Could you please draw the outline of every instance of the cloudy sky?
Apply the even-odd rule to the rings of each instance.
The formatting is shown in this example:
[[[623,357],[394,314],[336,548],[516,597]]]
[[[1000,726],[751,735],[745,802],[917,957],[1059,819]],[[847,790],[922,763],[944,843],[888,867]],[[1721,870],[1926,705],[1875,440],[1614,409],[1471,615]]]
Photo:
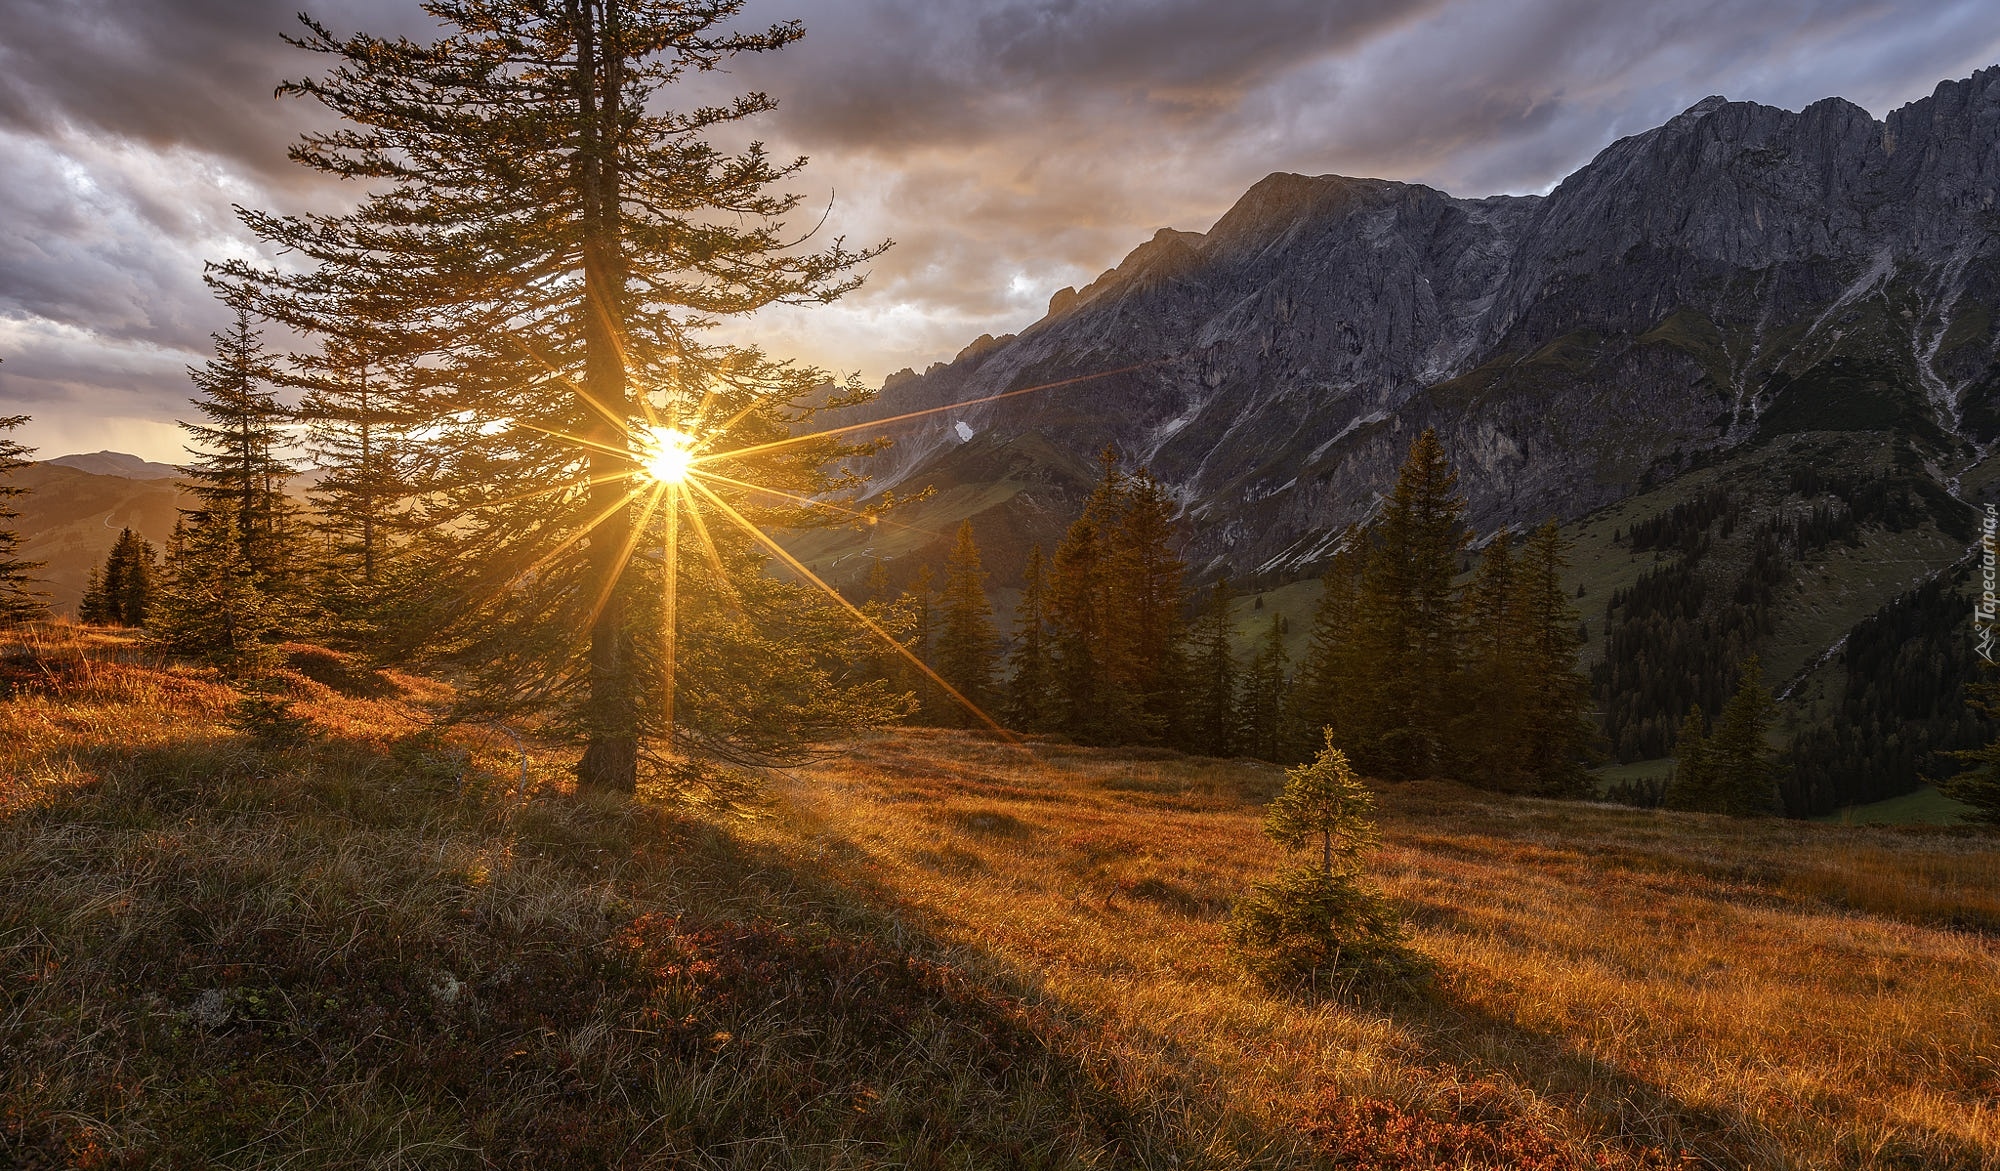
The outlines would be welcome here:
[[[803,19],[806,40],[716,80],[772,93],[782,104],[759,130],[773,146],[814,159],[798,187],[849,241],[897,240],[862,290],[837,306],[772,314],[755,327],[771,350],[870,378],[948,357],[977,334],[1015,330],[1039,317],[1052,291],[1088,281],[1161,226],[1203,229],[1253,181],[1275,170],[1417,180],[1460,195],[1543,191],[1619,136],[1646,129],[1711,93],[1794,108],[1836,93],[1880,114],[2000,59],[2000,5],[1987,0],[1272,0],[749,0],[749,20]],[[338,30],[423,34],[428,24],[413,0],[0,0],[0,414],[34,414],[22,437],[50,454],[111,448],[176,462],[188,363],[200,361],[221,315],[199,282],[203,260],[254,253],[229,211],[233,203],[293,211],[338,198],[287,162],[283,151],[313,111],[271,98],[274,85],[314,64],[279,40],[302,5]]]

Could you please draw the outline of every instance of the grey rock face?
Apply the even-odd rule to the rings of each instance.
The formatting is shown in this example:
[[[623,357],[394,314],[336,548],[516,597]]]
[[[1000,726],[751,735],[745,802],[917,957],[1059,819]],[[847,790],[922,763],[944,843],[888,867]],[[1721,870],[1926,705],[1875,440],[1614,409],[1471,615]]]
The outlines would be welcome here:
[[[1256,574],[1309,571],[1348,522],[1366,517],[1419,429],[1435,425],[1453,451],[1480,527],[1574,517],[1676,472],[1699,454],[1788,430],[1887,430],[1920,440],[1941,469],[1964,465],[2000,433],[2000,377],[1992,319],[2000,303],[2000,66],[1952,83],[1878,122],[1854,104],[1831,98],[1797,112],[1709,97],[1658,128],[1615,142],[1545,197],[1454,198],[1427,187],[1381,180],[1275,174],[1255,185],[1206,233],[1163,230],[1086,288],[1057,293],[1045,318],[1013,337],[979,339],[950,363],[892,377],[881,396],[843,421],[876,418],[1109,371],[1123,372],[946,413],[896,431],[897,445],[870,468],[883,487],[913,487],[945,472],[968,431],[998,439],[1036,432],[1058,451],[1083,459],[1109,442],[1174,487],[1194,524],[1194,565]]]

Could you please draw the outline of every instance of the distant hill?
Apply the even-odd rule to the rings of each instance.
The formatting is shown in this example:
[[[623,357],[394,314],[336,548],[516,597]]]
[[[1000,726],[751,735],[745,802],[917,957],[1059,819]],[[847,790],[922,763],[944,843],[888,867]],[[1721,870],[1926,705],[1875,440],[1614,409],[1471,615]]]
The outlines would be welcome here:
[[[41,462],[71,468],[96,475],[115,476],[138,480],[174,479],[181,474],[177,467],[145,460],[133,455],[106,450],[93,453],[65,455]]]
[[[16,472],[10,482],[31,491],[15,500],[25,557],[46,563],[39,573],[57,611],[73,615],[92,566],[101,564],[121,528],[130,527],[161,548],[174,528],[180,496],[173,479],[82,471],[71,461],[130,461],[122,467],[163,468],[128,455],[107,452],[35,463]]]

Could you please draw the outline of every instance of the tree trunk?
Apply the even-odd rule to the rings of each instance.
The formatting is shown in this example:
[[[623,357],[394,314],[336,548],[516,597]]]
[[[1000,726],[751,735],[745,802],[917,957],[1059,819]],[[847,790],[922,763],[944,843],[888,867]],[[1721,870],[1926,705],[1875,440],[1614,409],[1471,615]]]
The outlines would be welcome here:
[[[619,98],[616,46],[604,46],[605,17],[599,5],[588,0],[569,9],[577,23],[579,116],[582,127],[579,174],[583,235],[585,375],[585,437],[621,453],[629,446],[623,423],[630,416],[625,371],[617,331],[622,320],[623,293],[619,243],[617,172],[612,156]],[[626,478],[607,478],[632,469],[630,457],[593,447],[590,458],[592,513],[609,512],[588,540],[586,590],[591,601],[602,600],[591,629],[588,659],[588,744],[578,766],[579,785],[628,793],[636,790],[638,709],[624,593],[620,585],[633,519]]]

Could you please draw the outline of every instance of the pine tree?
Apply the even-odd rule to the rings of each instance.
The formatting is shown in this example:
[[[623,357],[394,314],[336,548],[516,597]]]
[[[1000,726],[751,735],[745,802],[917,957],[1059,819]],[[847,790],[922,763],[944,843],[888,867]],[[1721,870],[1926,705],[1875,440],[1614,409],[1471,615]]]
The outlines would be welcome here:
[[[1306,861],[1283,869],[1273,881],[1258,884],[1235,910],[1229,930],[1230,941],[1251,971],[1273,982],[1286,983],[1348,973],[1391,975],[1407,971],[1414,965],[1406,952],[1401,924],[1385,900],[1363,881],[1363,857],[1378,841],[1372,816],[1375,801],[1328,733],[1314,761],[1288,770],[1284,790],[1269,806],[1265,834],[1286,851],[1304,855]]]
[[[1373,525],[1357,610],[1364,667],[1356,711],[1363,759],[1383,775],[1400,778],[1434,775],[1452,763],[1450,732],[1456,722],[1460,605],[1455,584],[1459,559],[1470,539],[1463,523],[1465,501],[1457,493],[1457,478],[1433,429],[1426,429],[1414,443],[1380,517]]]
[[[1588,796],[1595,786],[1585,766],[1585,756],[1597,733],[1588,680],[1579,665],[1578,612],[1563,582],[1569,545],[1552,519],[1535,530],[1525,544],[1512,581],[1512,609],[1519,629],[1517,659],[1519,666],[1519,765],[1533,791],[1544,796]]]
[[[1127,645],[1120,661],[1128,672],[1123,685],[1137,700],[1141,721],[1131,738],[1148,743],[1164,743],[1184,717],[1188,673],[1183,653],[1186,601],[1184,582],[1185,565],[1174,548],[1178,538],[1175,503],[1169,490],[1144,467],[1125,479],[1122,507],[1110,541],[1109,590],[1114,633]]]
[[[1459,754],[1467,761],[1466,779],[1485,787],[1509,792],[1528,789],[1523,711],[1529,685],[1523,660],[1529,643],[1518,606],[1525,591],[1517,587],[1511,533],[1503,528],[1488,543],[1465,593],[1464,711],[1458,736]]]
[[[1215,757],[1228,756],[1236,749],[1238,686],[1234,649],[1233,595],[1226,573],[1214,584],[1191,636],[1192,709],[1187,724],[1187,746],[1193,751]]]
[[[1676,744],[1676,767],[1665,795],[1670,808],[1745,816],[1766,815],[1777,811],[1777,765],[1767,735],[1777,707],[1763,681],[1758,657],[1752,656],[1738,666],[1738,687],[1711,728],[1705,726],[1700,708],[1692,709],[1681,727]]]
[[[1709,742],[1715,790],[1719,798],[1717,811],[1740,816],[1768,815],[1777,812],[1777,773],[1775,755],[1766,738],[1776,712],[1775,700],[1763,682],[1759,659],[1753,655],[1739,666],[1739,686],[1722,711]]]
[[[1009,655],[1006,714],[1009,726],[1026,731],[1047,731],[1056,724],[1049,640],[1049,587],[1041,544],[1035,544],[1030,550],[1023,576],[1023,590],[1016,608],[1014,645]]]
[[[400,506],[410,497],[415,468],[406,434],[414,419],[405,402],[404,388],[374,356],[366,337],[329,338],[310,364],[302,364],[291,380],[306,389],[297,413],[307,426],[307,444],[320,475],[310,494],[315,509],[314,526],[327,542],[319,601],[335,635],[351,642],[369,643],[380,623],[393,620],[397,600],[390,561],[399,548],[395,536],[406,525]]]
[[[2000,740],[1992,740],[1978,747],[1952,753],[1956,759],[1970,766],[1945,781],[1939,788],[1945,795],[1971,806],[1971,820],[1991,825],[2000,825]],[[1984,682],[1968,685],[1968,704],[1973,711],[1989,719],[2000,718],[2000,684]]]
[[[151,607],[157,571],[157,556],[152,546],[130,528],[122,529],[101,570],[93,566],[78,612],[79,621],[93,624],[113,624],[134,627],[144,626]]]
[[[40,618],[46,613],[46,595],[34,588],[33,571],[41,567],[41,563],[24,560],[18,553],[22,538],[13,524],[20,515],[7,502],[28,490],[6,482],[13,471],[29,465],[33,450],[4,435],[28,421],[28,416],[0,416],[0,627]]]
[[[222,502],[203,523],[177,525],[165,563],[165,580],[149,616],[147,640],[167,653],[207,663],[236,675],[250,674],[270,664],[274,652],[268,640],[276,625],[272,606],[257,584],[258,576],[244,555],[241,530]]]
[[[122,624],[129,627],[144,627],[150,612],[158,571],[158,556],[152,545],[132,529],[124,529],[113,549],[105,580],[106,593]]]
[[[463,671],[465,711],[542,713],[585,744],[577,777],[588,786],[632,792],[642,755],[672,772],[700,759],[765,762],[794,758],[822,730],[883,719],[892,705],[883,687],[840,685],[852,659],[852,621],[800,585],[776,590],[759,577],[762,558],[783,555],[745,525],[822,523],[810,508],[780,507],[716,476],[815,500],[842,486],[828,467],[856,449],[795,431],[826,375],[742,348],[701,344],[704,330],[773,304],[831,301],[859,283],[852,270],[878,250],[803,250],[785,222],[800,200],[774,191],[804,164],[773,161],[758,143],[732,154],[711,141],[775,105],[762,93],[674,109],[672,85],[689,73],[719,71],[737,54],[778,50],[803,34],[795,22],[756,31],[737,26],[743,0],[439,0],[426,6],[442,30],[433,42],[335,35],[311,19],[295,43],[332,61],[328,74],[282,87],[325,106],[345,125],[307,135],[291,153],[303,165],[368,186],[353,212],[295,217],[243,213],[254,234],[312,266],[295,275],[238,262],[218,266],[217,278],[254,294],[258,311],[308,335],[344,336],[359,305],[380,344],[377,360],[411,372],[427,391],[425,444],[439,466],[425,493],[432,579],[449,585],[430,638]],[[731,460],[704,445],[710,478],[649,493],[636,462],[656,423],[708,445],[726,419]],[[720,643],[679,638],[666,653],[667,600]],[[759,663],[772,631],[782,630],[791,652]],[[755,623],[727,621],[739,601]]]
[[[1114,534],[1123,510],[1126,483],[1109,448],[1100,457],[1101,479],[1078,519],[1072,523],[1054,554],[1049,607],[1054,684],[1058,702],[1058,729],[1089,743],[1113,743],[1126,739],[1140,718],[1137,700],[1126,683],[1130,676],[1128,631],[1117,612],[1112,557]]]
[[[263,594],[284,593],[298,567],[293,562],[294,516],[283,486],[296,471],[278,455],[291,414],[269,388],[277,374],[241,298],[232,298],[233,324],[227,331],[211,334],[216,353],[202,368],[187,368],[199,394],[191,400],[201,421],[182,421],[192,461],[181,469],[200,507],[188,513],[193,526],[226,522],[233,527],[240,557]]]
[[[1366,535],[1359,527],[1350,526],[1321,580],[1321,592],[1297,676],[1286,700],[1284,760],[1310,760],[1327,728],[1337,740],[1352,737],[1357,731],[1352,706],[1361,683],[1360,640],[1356,624]]]
[[[936,671],[936,643],[939,625],[933,572],[928,565],[922,565],[904,596],[903,605],[911,616],[908,649],[920,661]],[[907,676],[909,687],[917,697],[916,713],[923,723],[937,724],[949,721],[951,714],[943,710],[945,702],[935,683],[923,672],[910,669]]]
[[[1284,749],[1283,723],[1286,698],[1288,657],[1284,644],[1284,621],[1282,615],[1273,614],[1265,636],[1244,677],[1238,712],[1240,750],[1252,756],[1267,760],[1279,760]]]
[[[907,636],[907,613],[891,583],[887,562],[878,557],[873,559],[861,592],[861,611],[894,641],[902,642]],[[908,698],[907,703],[913,707],[916,701],[906,661],[884,640],[877,640],[875,644],[865,648],[855,661],[859,678],[880,682]]]
[[[89,571],[85,587],[78,605],[78,622],[89,625],[105,625],[114,621],[112,609],[105,592],[102,570],[94,564]]]
[[[1059,702],[1061,731],[1091,743],[1162,743],[1181,721],[1187,697],[1188,676],[1184,653],[1184,565],[1174,548],[1178,536],[1171,494],[1149,472],[1123,473],[1114,449],[1107,448],[1099,457],[1103,475],[1081,514],[1055,552],[1049,604],[1053,670]]]
[[[1682,810],[1713,810],[1721,805],[1717,788],[1717,771],[1713,762],[1707,725],[1699,705],[1691,707],[1681,725],[1675,744],[1675,761],[1665,794],[1667,808]]]
[[[944,680],[972,705],[989,714],[996,706],[999,639],[992,622],[992,608],[983,587],[986,578],[970,520],[962,522],[947,561],[946,579],[941,599],[941,620],[935,650],[937,669]],[[971,726],[978,718],[955,703],[947,703],[941,713],[952,726]]]

